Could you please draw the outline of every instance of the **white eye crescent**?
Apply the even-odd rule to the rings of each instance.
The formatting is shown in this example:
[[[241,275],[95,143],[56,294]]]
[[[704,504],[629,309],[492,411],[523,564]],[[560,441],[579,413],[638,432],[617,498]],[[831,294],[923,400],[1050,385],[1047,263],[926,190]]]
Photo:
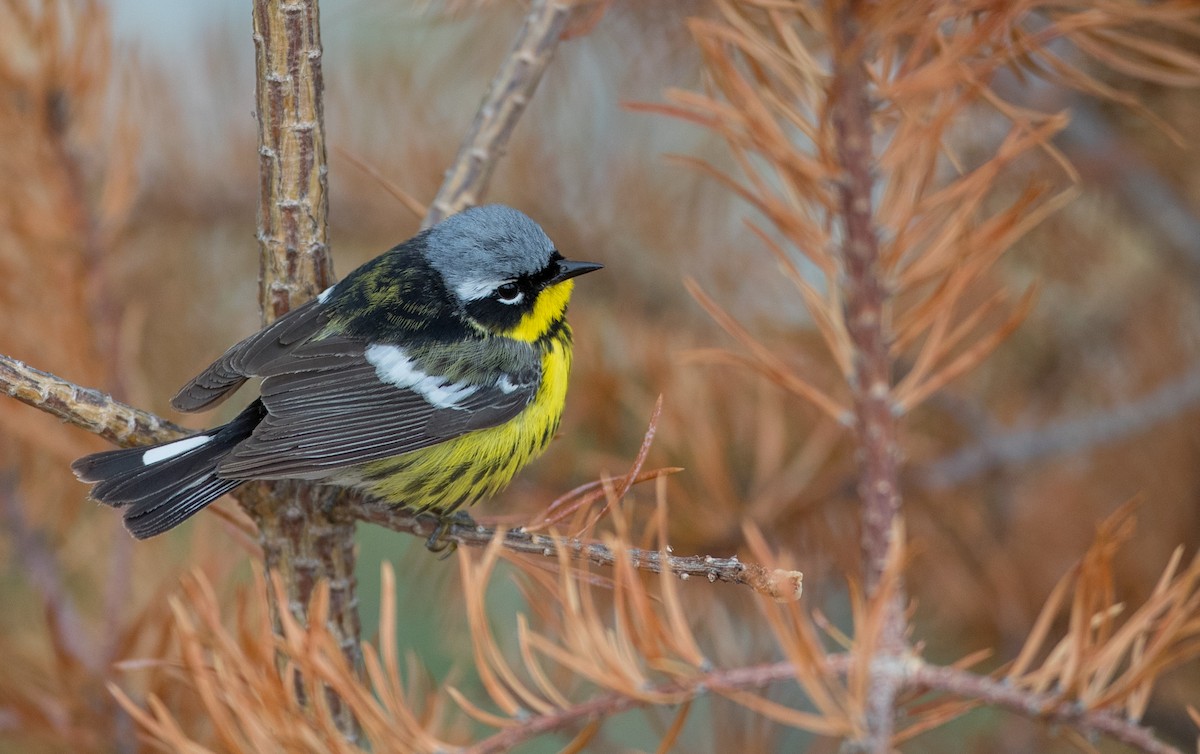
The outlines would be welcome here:
[[[502,303],[511,305],[520,303],[524,299],[524,294],[520,289],[518,285],[514,283],[506,283],[495,288],[495,298]]]

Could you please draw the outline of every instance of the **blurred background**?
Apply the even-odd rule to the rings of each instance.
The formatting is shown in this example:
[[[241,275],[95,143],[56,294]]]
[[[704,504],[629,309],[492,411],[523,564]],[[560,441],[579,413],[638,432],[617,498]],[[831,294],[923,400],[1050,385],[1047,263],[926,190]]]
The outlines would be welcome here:
[[[668,485],[674,552],[726,556],[742,551],[742,523],[752,521],[805,572],[806,597],[839,626],[847,622],[846,579],[859,569],[853,457],[846,433],[760,376],[707,359],[713,348],[737,348],[683,287],[690,277],[787,363],[824,381],[836,373],[794,290],[742,220],[753,212],[730,191],[664,156],[682,153],[730,166],[720,139],[692,124],[623,107],[627,102],[661,102],[666,88],[703,89],[703,72],[684,20],[713,12],[703,0],[645,3],[617,0],[590,34],[563,42],[497,171],[488,199],[516,206],[539,221],[566,256],[603,262],[607,269],[578,286],[571,313],[577,346],[571,391],[559,441],[484,513],[525,520],[574,485],[630,467],[659,394],[665,413],[647,466],[684,466]],[[1174,547],[1200,544],[1200,160],[1194,147],[1200,104],[1194,91],[1162,89],[1098,72],[1136,94],[1180,139],[1149,117],[1032,81],[1009,81],[1014,96],[1031,107],[1072,112],[1073,122],[1057,143],[1082,175],[1080,197],[1024,238],[994,271],[1000,285],[1039,290],[1032,314],[983,366],[955,382],[904,422],[905,509],[914,558],[908,575],[917,629],[932,659],[946,662],[988,646],[1000,663],[1018,650],[1047,593],[1086,549],[1099,519],[1139,495],[1138,533],[1118,560],[1120,596],[1135,603],[1147,596]],[[226,420],[238,406],[201,418],[173,414],[168,403],[176,388],[258,324],[255,215],[258,190],[250,12],[243,1],[0,2],[0,352],[195,428]],[[24,405],[0,400],[0,735],[0,752],[133,750],[133,730],[102,684],[107,678],[136,689],[140,671],[113,662],[157,655],[164,643],[163,602],[186,570],[199,566],[230,594],[251,572],[220,517],[205,514],[156,541],[132,543],[115,513],[89,502],[67,465],[104,444]],[[429,202],[520,20],[520,9],[502,3],[452,14],[362,0],[322,2],[332,249],[339,276],[416,232],[419,222],[362,165]],[[365,635],[374,636],[381,560],[397,565],[402,649],[418,655],[432,676],[469,683],[469,637],[456,599],[457,570],[429,555],[417,539],[362,526],[359,571]],[[770,634],[753,620],[755,599],[734,587],[683,585],[707,626],[714,659],[735,663],[771,655]],[[922,739],[923,751],[1055,750],[1062,746],[1029,722],[984,711]],[[680,750],[785,750],[803,738],[729,707],[719,736],[694,719]],[[1200,696],[1195,663],[1162,683],[1146,721],[1177,742],[1195,739],[1182,707]],[[981,110],[957,132],[961,154],[991,154],[1005,131]],[[597,751],[654,746],[654,725],[632,713],[624,732],[602,740]],[[1061,169],[1031,157],[1007,178],[1014,193],[1035,176],[1063,182]],[[520,593],[498,581],[492,601],[499,616],[521,609]]]

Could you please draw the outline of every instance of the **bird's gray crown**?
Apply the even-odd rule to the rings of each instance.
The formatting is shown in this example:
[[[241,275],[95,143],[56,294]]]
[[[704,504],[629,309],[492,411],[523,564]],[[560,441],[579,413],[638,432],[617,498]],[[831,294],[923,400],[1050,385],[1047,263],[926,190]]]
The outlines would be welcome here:
[[[550,262],[556,248],[539,225],[520,211],[501,205],[486,205],[467,209],[447,218],[432,228],[426,239],[425,253],[431,265],[441,274],[449,289],[465,301],[485,296],[504,282],[542,271]]]

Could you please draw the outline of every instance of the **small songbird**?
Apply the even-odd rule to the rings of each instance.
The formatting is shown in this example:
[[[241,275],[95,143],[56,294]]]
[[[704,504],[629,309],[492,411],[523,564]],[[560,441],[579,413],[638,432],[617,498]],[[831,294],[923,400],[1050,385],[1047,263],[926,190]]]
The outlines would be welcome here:
[[[493,205],[464,210],[370,261],[316,297],[230,349],[179,391],[171,403],[181,411],[200,411],[220,403],[252,377],[262,378],[260,396],[228,424],[166,444],[97,453],[76,460],[72,467],[79,480],[93,484],[92,499],[124,510],[125,525],[136,538],[148,538],[174,527],[223,494],[250,480],[299,479],[356,488],[380,500],[443,516],[502,489],[524,465],[544,451],[557,430],[564,405],[572,353],[572,334],[564,318],[576,276],[602,268],[601,264],[565,260],[537,223],[515,209]]]

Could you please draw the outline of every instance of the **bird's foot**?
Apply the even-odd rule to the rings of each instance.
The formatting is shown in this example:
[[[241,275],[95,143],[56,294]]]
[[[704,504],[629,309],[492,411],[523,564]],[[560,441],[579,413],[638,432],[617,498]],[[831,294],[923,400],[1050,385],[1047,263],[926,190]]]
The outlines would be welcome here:
[[[435,528],[424,544],[429,551],[440,555],[440,559],[444,559],[450,556],[457,549],[457,542],[444,538],[451,528],[455,525],[472,527],[476,525],[473,519],[463,510],[458,510],[452,514],[437,516]]]

